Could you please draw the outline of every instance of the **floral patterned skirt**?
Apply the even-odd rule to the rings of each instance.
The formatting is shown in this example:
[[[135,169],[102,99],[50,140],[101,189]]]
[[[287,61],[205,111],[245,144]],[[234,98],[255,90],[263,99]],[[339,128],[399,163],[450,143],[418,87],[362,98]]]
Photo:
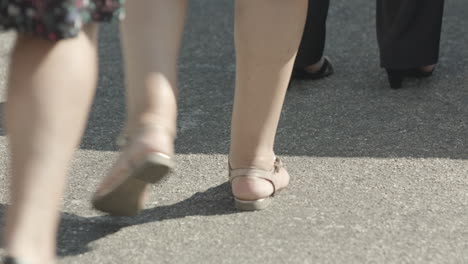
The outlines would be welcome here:
[[[74,37],[78,35],[84,25],[91,22],[108,22],[114,19],[121,19],[124,15],[123,5],[125,0],[0,0],[0,30],[6,30],[13,29],[20,33],[29,34],[51,40],[57,40]]]

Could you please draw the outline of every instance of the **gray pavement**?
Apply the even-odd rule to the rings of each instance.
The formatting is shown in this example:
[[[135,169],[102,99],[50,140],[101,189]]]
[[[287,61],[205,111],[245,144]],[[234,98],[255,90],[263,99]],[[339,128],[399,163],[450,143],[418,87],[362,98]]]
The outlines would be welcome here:
[[[227,179],[227,155],[229,139],[229,122],[234,85],[233,2],[226,0],[198,0],[191,3],[181,62],[181,89],[177,168],[175,174],[162,184],[153,188],[151,202],[140,216],[133,218],[111,218],[92,210],[89,204],[90,198],[98,183],[117,155],[116,137],[122,125],[125,109],[123,97],[121,59],[116,25],[106,25],[101,32],[101,73],[99,86],[86,134],[72,166],[62,214],[58,250],[62,263],[375,263],[468,263],[468,26],[468,2],[461,0],[447,1],[440,64],[435,75],[428,80],[408,82],[403,90],[390,90],[379,64],[375,33],[374,2],[366,0],[332,0],[329,19],[327,52],[336,67],[336,74],[328,79],[316,82],[295,82],[287,96],[277,141],[277,151],[283,158],[292,176],[291,187],[276,198],[272,206],[263,212],[240,213],[233,210]],[[0,145],[0,200],[2,215],[8,202],[6,173],[7,155],[4,130],[0,130]],[[4,101],[5,73],[12,34],[0,35],[0,101]]]

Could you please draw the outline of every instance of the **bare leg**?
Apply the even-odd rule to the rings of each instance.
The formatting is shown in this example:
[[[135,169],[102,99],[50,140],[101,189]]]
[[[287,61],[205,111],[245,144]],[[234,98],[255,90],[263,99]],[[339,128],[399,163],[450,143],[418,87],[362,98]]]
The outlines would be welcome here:
[[[236,5],[236,35],[237,63],[236,92],[233,112],[230,163],[233,168],[244,168],[253,167],[268,170],[272,168],[275,155],[273,150],[276,131],[284,99],[295,58],[302,34],[307,8],[307,0],[237,0]],[[239,178],[233,181],[233,192],[235,196],[244,200],[253,200],[269,196],[273,191],[272,185],[266,181],[259,179]],[[288,183],[289,177],[286,171],[282,170],[283,177],[279,187],[285,187]]]
[[[36,263],[53,263],[55,256],[56,232],[59,219],[59,209],[67,168],[83,131],[88,111],[95,87],[97,67],[96,60],[96,30],[94,26],[90,26],[76,38],[55,42],[45,41],[33,37],[19,36],[12,56],[6,112],[6,124],[9,136],[11,155],[11,204],[7,217],[5,242],[7,254]]]
[[[187,6],[187,0],[130,0],[127,4],[127,19],[122,23],[123,43],[126,65],[128,115],[127,126],[127,131],[131,135],[139,128],[149,124],[156,124],[167,129],[167,133],[152,133],[150,143],[156,145],[159,151],[170,155],[174,153],[173,138],[176,130],[177,112],[177,65]]]
[[[174,140],[176,131],[177,111],[177,64],[187,5],[187,0],[129,0],[126,5],[127,17],[122,24],[122,38],[126,67],[126,75],[128,114],[125,131],[130,140],[123,150],[119,159],[99,187],[93,200],[94,208],[115,215],[133,215],[139,212],[143,207],[146,196],[147,183],[152,183],[167,175],[167,170],[151,171],[148,167],[142,168],[138,166],[146,158],[154,153],[163,154],[165,162],[172,164],[171,157],[174,153]],[[155,180],[138,180],[134,174],[140,170],[143,174],[152,176]],[[151,166],[161,166],[160,162],[151,161]]]

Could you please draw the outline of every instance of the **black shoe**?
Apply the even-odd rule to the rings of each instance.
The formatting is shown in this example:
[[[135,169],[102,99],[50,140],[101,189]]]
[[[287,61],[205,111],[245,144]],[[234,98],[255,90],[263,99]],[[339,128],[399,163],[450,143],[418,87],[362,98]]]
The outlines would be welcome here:
[[[429,77],[433,74],[434,70],[434,69],[430,71],[424,71],[419,68],[412,68],[408,69],[397,69],[399,70],[391,69],[386,69],[388,77],[389,82],[392,89],[398,89],[402,88],[403,80],[406,78],[425,78]]]
[[[403,78],[404,80],[405,74],[405,70],[396,70],[386,69],[388,77],[389,82],[392,89],[398,89],[402,88]]]
[[[315,80],[322,79],[331,75],[335,72],[334,71],[333,67],[328,59],[329,58],[324,57],[324,61],[322,67],[316,72],[310,72],[308,71],[303,68],[294,68],[292,72],[292,79],[307,80]]]

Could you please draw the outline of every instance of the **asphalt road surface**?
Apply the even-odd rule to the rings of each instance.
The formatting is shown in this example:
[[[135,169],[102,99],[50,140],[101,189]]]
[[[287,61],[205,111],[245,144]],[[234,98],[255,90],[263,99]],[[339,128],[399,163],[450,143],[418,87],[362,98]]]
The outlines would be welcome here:
[[[336,0],[331,3],[326,54],[333,62],[337,73],[330,78],[315,82],[294,82],[287,96],[277,139],[276,151],[284,160],[292,176],[290,188],[275,199],[273,205],[263,212],[241,213],[234,210],[227,179],[227,157],[229,141],[229,125],[234,85],[233,0],[198,0],[191,2],[180,67],[180,118],[177,145],[177,168],[175,174],[166,181],[152,189],[151,202],[142,214],[134,218],[111,218],[90,209],[90,198],[98,183],[117,156],[118,150],[115,140],[121,128],[125,113],[121,58],[117,25],[103,25],[100,41],[101,74],[96,97],[85,136],[71,168],[67,191],[64,199],[58,249],[61,263],[145,263],[468,263],[468,26],[468,1],[452,0],[446,3],[440,62],[434,76],[427,80],[408,82],[402,90],[391,90],[379,63],[375,32],[375,4],[368,0]],[[3,215],[8,199],[6,173],[8,159],[5,130],[0,129],[0,214]],[[0,38],[0,102],[5,102],[5,77],[13,34],[2,34]]]

